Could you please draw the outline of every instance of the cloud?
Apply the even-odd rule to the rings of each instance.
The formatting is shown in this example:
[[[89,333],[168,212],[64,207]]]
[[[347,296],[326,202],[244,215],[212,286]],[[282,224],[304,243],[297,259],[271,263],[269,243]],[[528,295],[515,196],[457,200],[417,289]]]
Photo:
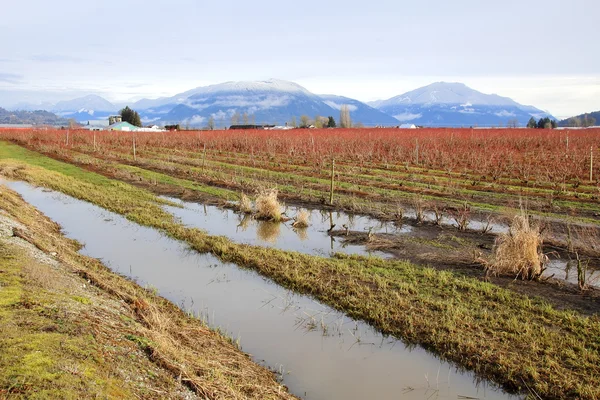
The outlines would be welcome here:
[[[0,72],[0,82],[12,84],[17,84],[22,83],[23,79],[23,75],[10,73],[4,73]]]
[[[506,110],[501,110],[503,111],[497,112],[495,114],[496,116],[501,117],[514,117],[517,115],[513,112],[510,112]]]
[[[332,108],[333,108],[337,110],[341,110],[342,105],[344,105],[344,103],[337,103],[333,101],[329,100],[327,101],[325,101],[323,102]],[[350,105],[346,104],[351,112],[355,111],[359,108],[358,107],[354,105]]]
[[[408,113],[404,113],[400,114],[394,116],[394,118],[401,122],[414,120],[422,117],[422,114],[415,114],[407,112]]]

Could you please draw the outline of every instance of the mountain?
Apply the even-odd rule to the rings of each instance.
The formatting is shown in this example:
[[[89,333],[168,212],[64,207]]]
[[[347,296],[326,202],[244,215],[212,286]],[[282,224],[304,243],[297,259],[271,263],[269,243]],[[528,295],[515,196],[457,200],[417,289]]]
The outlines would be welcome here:
[[[106,119],[110,115],[112,115],[118,112],[118,107],[102,97],[94,94],[66,101],[61,101],[55,104],[50,110],[61,116],[67,118],[73,118],[80,122],[91,120]]]
[[[8,111],[0,107],[0,124],[20,124],[43,125],[49,125],[56,126],[60,125],[67,126],[68,122],[67,120],[47,111],[38,110],[36,111]]]
[[[596,126],[600,126],[600,111],[594,111],[596,112],[587,113],[579,115],[559,121],[558,126],[565,127],[581,127]]]
[[[341,96],[333,95],[319,95],[323,102],[338,112],[334,115],[337,121],[339,115],[339,111],[342,105],[348,105],[350,112],[352,121],[361,123],[366,126],[374,126],[378,125],[389,126],[399,125],[398,120],[379,110],[357,100]]]
[[[383,124],[388,125],[398,124],[395,120],[383,113],[356,100],[335,96],[317,96],[294,82],[273,79],[265,81],[226,82],[219,84],[196,88],[169,98],[162,98],[153,100],[143,99],[135,104],[144,122],[175,123],[184,123],[194,126],[205,126],[210,116],[214,118],[216,126],[228,126],[236,113],[240,116],[239,123],[244,123],[243,114],[249,115],[247,123],[264,123],[282,125],[294,118],[299,121],[300,116],[306,115],[312,118],[318,115],[323,117],[332,116],[339,119],[339,110],[342,104],[349,104],[352,120],[367,125]],[[144,105],[149,107],[143,110]]]
[[[437,127],[484,126],[505,126],[510,122],[516,120],[520,126],[525,126],[532,116],[536,119],[547,117],[554,118],[549,114],[532,106],[522,105],[509,98],[491,94],[485,94],[472,89],[461,83],[455,83],[437,82],[389,99],[367,103],[403,123],[412,123],[417,125]]]

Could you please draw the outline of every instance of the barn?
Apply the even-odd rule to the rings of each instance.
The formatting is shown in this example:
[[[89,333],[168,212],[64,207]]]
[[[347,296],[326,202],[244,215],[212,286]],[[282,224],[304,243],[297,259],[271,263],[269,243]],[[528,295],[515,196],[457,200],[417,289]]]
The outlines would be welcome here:
[[[138,129],[139,128],[127,122],[118,122],[107,127],[107,130],[118,131],[137,131]]]

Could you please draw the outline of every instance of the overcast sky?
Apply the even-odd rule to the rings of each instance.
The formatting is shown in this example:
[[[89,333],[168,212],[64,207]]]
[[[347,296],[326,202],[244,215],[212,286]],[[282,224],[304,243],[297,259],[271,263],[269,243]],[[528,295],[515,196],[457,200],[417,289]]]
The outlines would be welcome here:
[[[114,0],[92,1],[70,0],[21,0],[4,2],[0,8],[0,106],[9,106],[19,101],[58,100],[95,92],[113,101],[170,95],[199,86],[233,80],[259,80],[273,78],[295,81],[313,92],[339,94],[365,101],[391,97],[436,81],[460,81],[480,91],[508,96],[521,103],[534,105],[561,117],[600,109],[600,23],[600,1],[596,0],[436,0],[406,1],[307,0],[292,2],[277,0],[233,1],[168,0]]]

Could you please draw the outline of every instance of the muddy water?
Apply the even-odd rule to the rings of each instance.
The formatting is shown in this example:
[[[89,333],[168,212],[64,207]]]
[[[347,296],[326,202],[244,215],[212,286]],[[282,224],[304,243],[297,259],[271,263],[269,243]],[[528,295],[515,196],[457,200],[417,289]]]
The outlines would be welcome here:
[[[569,282],[574,284],[578,284],[578,274],[576,260],[571,261],[564,259],[550,259],[548,263],[545,266],[546,269],[543,274],[544,277],[551,277]],[[585,272],[587,285],[600,288],[600,272],[597,265],[595,264],[589,267]]]
[[[201,255],[188,249],[185,244],[165,237],[157,231],[134,224],[122,217],[95,206],[58,193],[43,191],[23,183],[13,182],[6,184],[21,194],[25,199],[61,225],[67,235],[85,244],[82,253],[100,259],[113,270],[154,288],[163,296],[205,319],[213,327],[221,327],[239,341],[243,350],[251,354],[254,360],[280,372],[283,381],[295,395],[309,399],[455,399],[460,398],[503,399],[512,397],[484,382],[478,382],[473,374],[462,372],[418,347],[410,349],[400,341],[379,334],[367,325],[353,320],[307,297],[291,293],[250,271],[242,270],[231,264],[224,264],[211,255]]]

